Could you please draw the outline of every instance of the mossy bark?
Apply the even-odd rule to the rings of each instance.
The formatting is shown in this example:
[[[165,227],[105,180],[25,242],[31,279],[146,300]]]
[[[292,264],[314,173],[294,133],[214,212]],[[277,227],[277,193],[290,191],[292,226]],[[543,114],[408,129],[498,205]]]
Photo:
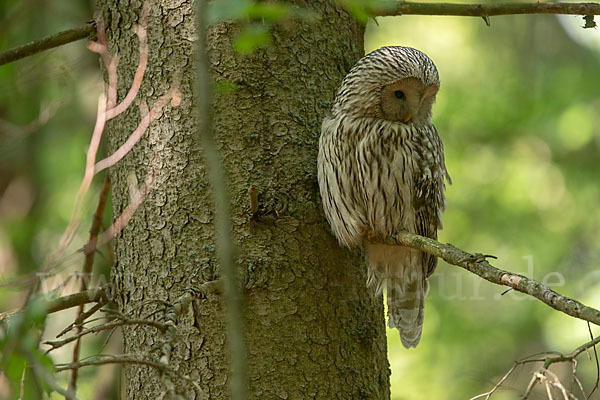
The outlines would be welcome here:
[[[238,250],[238,261],[243,287],[250,398],[257,399],[389,399],[389,378],[382,301],[365,288],[366,271],[361,254],[340,248],[331,234],[323,215],[316,177],[316,161],[320,123],[344,75],[363,52],[363,28],[331,1],[297,2],[315,13],[316,21],[289,21],[272,29],[272,44],[249,55],[236,54],[231,45],[240,27],[234,23],[220,23],[208,32],[209,54],[215,82],[214,131],[226,170],[232,205],[233,236]],[[123,312],[144,315],[158,306],[152,300],[172,301],[193,285],[220,276],[215,251],[212,200],[195,123],[192,96],[193,81],[194,1],[156,0],[151,9],[149,23],[149,64],[140,94],[151,104],[167,90],[174,74],[181,73],[182,104],[176,108],[168,106],[131,153],[112,170],[114,215],[119,215],[129,202],[128,177],[134,171],[140,183],[151,168],[156,172],[156,182],[147,199],[115,242],[116,263],[112,275],[114,297]],[[178,338],[171,360],[172,366],[195,379],[203,391],[176,379],[177,390],[189,399],[227,399],[228,363],[223,306],[219,295],[211,295],[181,317],[178,323]],[[106,22],[110,50],[120,52],[120,99],[125,94],[137,64],[137,40],[131,28],[137,22],[142,2],[98,0]],[[144,366],[126,366],[127,399],[156,399],[164,389],[158,372]],[[125,352],[155,356],[163,338],[155,329],[140,327],[124,330]],[[109,150],[123,143],[141,117],[134,108],[108,126]],[[260,219],[251,219],[249,189],[257,187]],[[223,91],[218,88],[234,86],[234,90]]]

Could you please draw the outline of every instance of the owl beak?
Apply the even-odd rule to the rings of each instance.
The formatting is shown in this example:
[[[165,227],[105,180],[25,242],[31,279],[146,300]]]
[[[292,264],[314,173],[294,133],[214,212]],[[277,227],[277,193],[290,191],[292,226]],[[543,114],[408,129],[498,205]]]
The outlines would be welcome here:
[[[409,115],[408,113],[403,121],[404,123],[408,123],[411,119],[412,118],[412,114],[409,113]]]

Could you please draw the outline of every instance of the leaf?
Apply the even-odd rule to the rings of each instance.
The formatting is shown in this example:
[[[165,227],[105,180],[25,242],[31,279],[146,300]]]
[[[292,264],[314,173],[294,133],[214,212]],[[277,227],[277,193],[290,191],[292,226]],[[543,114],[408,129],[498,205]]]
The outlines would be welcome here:
[[[246,16],[249,18],[256,18],[263,19],[268,22],[279,22],[286,18],[290,16],[293,12],[291,5],[282,3],[261,3],[252,3],[245,11]]]
[[[361,23],[366,25],[369,19],[372,15],[370,11],[371,5],[375,2],[371,0],[338,0],[339,4],[351,14],[355,19]]]
[[[11,382],[19,382],[21,378],[23,371],[27,364],[25,357],[18,353],[14,353],[8,358],[5,372],[7,376]]]
[[[232,81],[227,79],[223,79],[216,82],[215,83],[215,91],[219,93],[226,94],[234,92],[238,87],[239,85]]]
[[[234,49],[240,53],[245,54],[250,53],[256,49],[262,47],[264,47],[271,43],[271,37],[267,27],[259,24],[253,24],[244,28],[236,38],[234,41]]]

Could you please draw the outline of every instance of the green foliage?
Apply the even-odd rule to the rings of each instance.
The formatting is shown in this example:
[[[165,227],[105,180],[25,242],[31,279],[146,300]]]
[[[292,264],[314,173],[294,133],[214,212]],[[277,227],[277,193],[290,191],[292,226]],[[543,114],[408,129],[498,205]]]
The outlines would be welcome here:
[[[376,2],[372,0],[339,0],[338,3],[354,17],[358,21],[366,25],[372,15],[370,11],[370,6]]]
[[[49,394],[52,390],[45,381],[33,378],[31,368],[33,363],[46,370],[50,374],[54,372],[54,364],[51,358],[39,349],[39,344],[46,320],[46,309],[44,299],[40,297],[31,301],[23,311],[3,321],[0,327],[0,370],[4,371],[8,379],[13,393],[19,393],[21,382],[24,377],[26,383],[32,384],[34,379],[42,391]],[[30,398],[32,393],[28,393],[26,398]]]
[[[95,103],[102,88],[97,56],[87,50],[85,41],[80,41],[0,67],[0,264],[1,284],[8,284],[18,276],[25,276],[28,282],[39,282],[36,273],[48,255],[56,249],[60,236],[69,222],[78,186],[82,178],[85,155],[95,120]],[[42,299],[31,301],[24,312],[0,323],[0,371],[5,372],[8,379],[2,379],[0,398],[19,398],[22,377],[25,370],[25,399],[40,399],[51,390],[42,379],[34,379],[34,364],[54,375],[54,365],[51,357],[40,350],[40,339],[47,329],[46,314]],[[4,50],[79,25],[84,21],[90,20],[93,13],[88,2],[49,1],[44,3],[44,13],[31,6],[35,3],[19,1],[0,1],[0,49]],[[0,312],[21,307],[25,298],[15,292],[24,288],[15,284],[0,290]],[[80,258],[61,260],[61,266],[67,270],[75,263],[81,269]],[[79,246],[86,238],[89,225],[79,231],[74,242]],[[36,123],[37,118],[46,113],[49,119]],[[86,204],[86,214],[91,215],[91,204]],[[10,397],[7,392],[6,381],[10,384]],[[92,194],[87,200],[95,201]]]
[[[267,27],[260,24],[251,24],[244,27],[234,41],[234,46],[237,51],[242,54],[248,54],[258,48],[265,47],[271,43],[271,36]]]
[[[600,226],[598,161],[600,157],[600,53],[598,48],[586,47],[574,38],[599,37],[596,30],[567,31],[554,16],[494,17],[490,29],[479,18],[406,16],[378,19],[379,27],[369,24],[366,44],[368,52],[383,45],[409,45],[425,51],[438,64],[442,85],[433,119],[445,142],[447,163],[455,184],[447,188],[448,205],[439,239],[469,250],[498,255],[496,265],[556,285],[555,290],[577,298],[596,308],[600,307]],[[89,83],[99,81],[97,57],[86,50],[83,41],[0,68],[0,120],[26,127],[48,104],[58,100],[61,107],[43,127],[26,134],[0,126],[0,267],[4,279],[35,271],[56,244],[70,217],[95,116],[96,87]],[[513,360],[544,350],[570,351],[588,339],[585,324],[562,315],[537,302],[487,283],[443,262],[431,279],[432,287],[427,302],[423,338],[417,350],[403,350],[396,330],[388,331],[393,399],[462,399],[489,390],[511,366]],[[241,53],[272,43],[272,26],[297,18],[313,19],[316,15],[288,3],[220,0],[211,2],[209,20],[212,24],[224,19],[240,21],[240,34],[234,44]],[[80,2],[49,1],[44,13],[20,12],[21,1],[0,2],[0,48],[5,49],[81,23],[93,14]],[[52,360],[36,348],[46,319],[41,303],[34,302],[22,313],[0,327],[0,355],[13,392],[18,393],[23,370],[31,357],[52,371]],[[528,381],[530,370],[522,369],[494,399],[517,399]],[[581,357],[579,369],[586,390],[592,388],[595,372],[593,363]],[[363,22],[369,20],[368,3],[348,0],[341,3]],[[0,311],[21,306],[15,294],[6,290],[0,291]],[[215,90],[234,91],[237,83],[222,81]],[[356,325],[357,338],[368,338],[368,327]],[[564,17],[562,22],[581,26],[580,18]],[[28,367],[25,387],[34,387]],[[74,242],[84,242],[87,225]],[[89,381],[81,390],[91,392]],[[330,108],[325,101],[319,107]]]

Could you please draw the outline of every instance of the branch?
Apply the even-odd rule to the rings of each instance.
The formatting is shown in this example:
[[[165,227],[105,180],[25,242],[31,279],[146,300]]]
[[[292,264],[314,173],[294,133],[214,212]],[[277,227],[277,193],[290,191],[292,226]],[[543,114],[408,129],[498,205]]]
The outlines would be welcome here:
[[[374,16],[421,15],[467,16],[482,17],[487,17],[503,15],[528,14],[555,14],[586,15],[600,15],[600,3],[543,3],[539,2],[533,3],[502,3],[480,4],[436,3],[416,3],[401,1],[384,1],[376,1],[369,11]]]
[[[106,289],[102,286],[97,288],[91,289],[48,301],[46,307],[48,314],[60,311],[80,305],[99,301],[107,297]]]
[[[148,359],[140,358],[130,355],[117,355],[115,356],[110,356],[98,357],[97,359],[88,361],[82,361],[66,364],[56,364],[56,372],[62,372],[76,368],[78,369],[84,367],[117,363],[120,364],[129,364],[146,365],[161,370],[178,375],[170,366]]]
[[[538,299],[554,309],[576,318],[584,320],[600,326],[600,311],[558,293],[536,281],[523,276],[499,269],[489,264],[484,255],[468,253],[449,244],[443,244],[429,238],[406,232],[401,232],[388,239],[377,238],[372,241],[392,245],[400,245],[414,248],[441,258],[450,264],[461,267],[473,273],[490,282],[500,285],[510,287],[522,293],[527,294]]]
[[[0,53],[0,66],[38,53],[46,50],[86,38],[95,32],[95,25],[92,21],[80,27],[69,29],[59,33],[29,43]]]
[[[540,354],[527,357],[521,360],[515,361],[513,365],[509,370],[497,383],[490,391],[480,394],[469,399],[474,400],[485,397],[484,400],[488,400],[499,388],[515,370],[517,366],[520,366],[531,363],[542,363],[544,365],[534,372],[524,394],[520,399],[527,399],[536,383],[540,382],[545,384],[547,388],[550,384],[560,390],[567,399],[576,398],[570,393],[568,393],[556,375],[548,369],[550,365],[560,362],[568,362],[572,363],[572,371],[574,379],[582,393],[585,395],[582,385],[576,375],[576,371],[577,363],[576,358],[583,352],[596,346],[600,341],[600,337],[598,337],[580,346],[570,353],[566,355],[560,353],[540,358],[536,358]],[[589,399],[595,389],[586,397]],[[550,380],[546,377],[550,375]]]
[[[566,355],[559,355],[551,357],[546,358],[543,365],[542,369],[547,369],[551,365],[558,362],[572,362],[576,358],[583,352],[595,346],[600,343],[600,336],[599,336],[584,344],[580,346],[570,353]]]
[[[167,329],[167,325],[155,321],[139,319],[128,319],[124,320],[115,320],[80,331],[73,335],[64,339],[52,341],[47,341],[43,342],[51,347],[50,351],[77,340],[86,335],[93,333],[97,333],[101,331],[114,329],[118,327],[132,325],[136,326],[141,325],[152,326],[164,333]],[[73,364],[79,360],[74,360]]]
[[[75,363],[65,364],[57,364],[55,371],[60,372],[67,371],[76,368],[78,369],[84,367],[111,364],[126,364],[145,365],[156,369],[164,373],[166,373],[176,378],[179,378],[184,380],[196,387],[202,393],[202,389],[194,378],[182,374],[177,370],[166,364],[148,359],[129,354],[122,354],[124,355],[106,356],[102,356],[93,360],[85,361],[80,361]]]
[[[109,176],[107,173],[101,192],[96,210],[93,216],[92,225],[90,231],[90,241],[96,240],[101,226],[105,207],[111,185]],[[84,291],[88,289],[86,279],[92,272],[95,252],[90,252],[85,254],[85,260],[82,269],[82,276],[80,290]],[[72,354],[72,362],[76,362],[79,360],[80,348],[80,341],[78,336],[73,347]],[[72,369],[69,384],[69,389],[75,391],[78,375],[78,369]],[[84,316],[84,304],[80,304],[78,308],[76,321]],[[76,323],[75,326],[76,334],[81,333],[83,329],[81,325]]]

